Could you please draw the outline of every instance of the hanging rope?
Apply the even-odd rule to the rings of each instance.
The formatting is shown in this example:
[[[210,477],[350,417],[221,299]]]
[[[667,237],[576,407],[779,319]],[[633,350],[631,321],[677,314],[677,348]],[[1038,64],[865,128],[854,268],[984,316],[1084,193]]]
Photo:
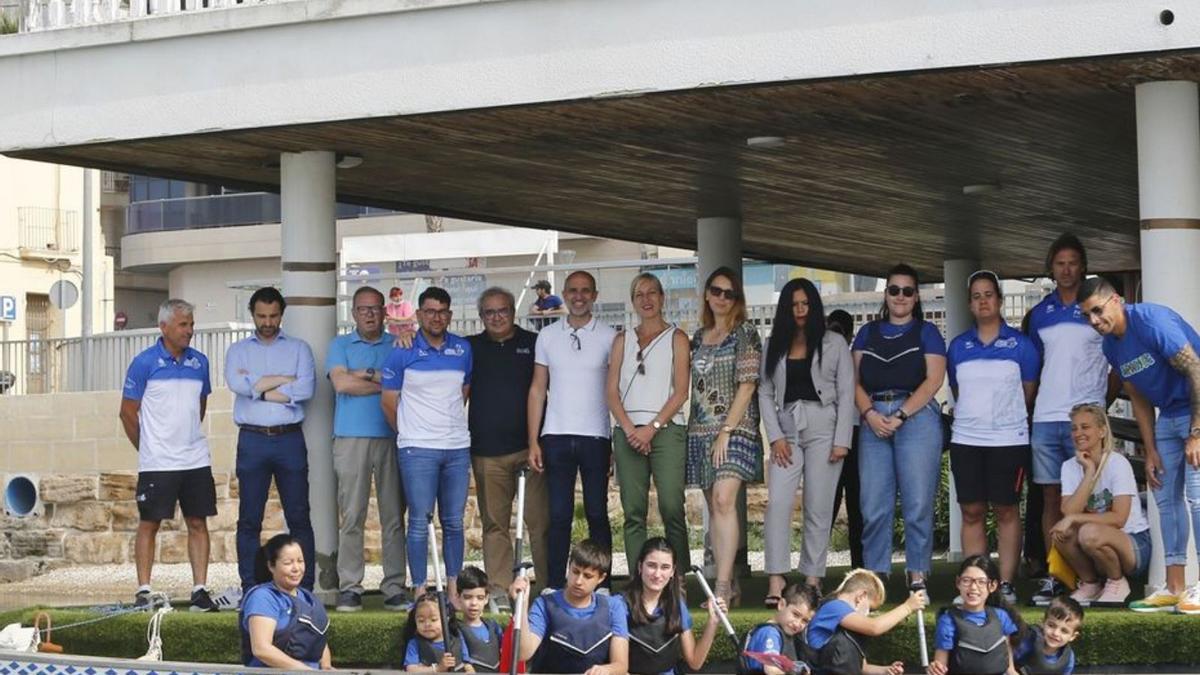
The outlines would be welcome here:
[[[162,661],[162,642],[160,634],[160,628],[163,616],[167,613],[173,611],[173,608],[168,604],[159,608],[151,618],[148,623],[146,637],[147,635],[148,649],[146,654],[136,660],[142,661]]]

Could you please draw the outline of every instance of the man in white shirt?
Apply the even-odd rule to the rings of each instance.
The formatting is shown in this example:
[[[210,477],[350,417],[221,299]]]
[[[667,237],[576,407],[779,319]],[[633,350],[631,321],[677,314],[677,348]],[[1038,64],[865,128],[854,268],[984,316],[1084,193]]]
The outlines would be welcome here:
[[[139,517],[134,552],[139,587],[135,596],[135,606],[150,605],[150,582],[157,533],[162,520],[173,518],[178,503],[188,531],[188,551],[194,583],[190,610],[213,613],[218,610],[205,588],[210,546],[206,518],[217,514],[209,448],[201,427],[211,386],[208,358],[189,346],[194,330],[194,306],[182,300],[172,299],[161,304],[158,315],[161,338],[135,357],[128,368],[119,415],[127,437],[138,453],[138,481],[136,495]]]
[[[607,506],[608,478],[611,459],[611,426],[605,391],[609,351],[615,336],[615,329],[597,321],[591,312],[597,296],[596,280],[589,272],[577,271],[567,277],[563,290],[567,316],[542,330],[537,338],[533,380],[530,388],[527,415],[529,434],[529,464],[535,471],[545,472],[551,514],[547,534],[548,588],[564,587],[574,511],[576,474],[582,479],[584,508],[590,539],[611,553],[612,537]]]

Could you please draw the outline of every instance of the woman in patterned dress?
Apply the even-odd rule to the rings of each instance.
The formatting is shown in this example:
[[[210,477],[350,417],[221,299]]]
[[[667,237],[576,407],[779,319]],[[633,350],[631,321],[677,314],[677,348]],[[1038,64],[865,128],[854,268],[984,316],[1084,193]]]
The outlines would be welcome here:
[[[761,340],[754,327],[746,320],[745,299],[740,277],[726,266],[714,271],[705,282],[701,326],[692,339],[691,396],[686,471],[687,485],[704,490],[710,516],[711,539],[716,572],[715,593],[729,603],[733,594],[732,573],[740,532],[735,506],[737,494],[745,481],[762,481],[762,445],[759,429],[760,417],[756,393],[761,357]]]

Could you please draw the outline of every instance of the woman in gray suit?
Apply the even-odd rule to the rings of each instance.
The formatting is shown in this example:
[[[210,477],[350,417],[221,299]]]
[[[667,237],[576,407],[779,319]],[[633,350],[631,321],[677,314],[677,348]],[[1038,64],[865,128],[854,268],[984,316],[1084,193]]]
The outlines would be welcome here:
[[[817,287],[805,278],[790,280],[781,291],[760,375],[758,397],[770,445],[767,506],[765,528],[765,564],[769,579],[767,607],[777,604],[785,583],[784,574],[790,571],[790,548],[791,522],[795,493],[803,480],[804,535],[799,571],[810,585],[819,587],[825,571],[835,492],[845,456],[851,444],[855,414],[854,401],[855,382],[853,361],[844,337],[826,330],[823,307]]]

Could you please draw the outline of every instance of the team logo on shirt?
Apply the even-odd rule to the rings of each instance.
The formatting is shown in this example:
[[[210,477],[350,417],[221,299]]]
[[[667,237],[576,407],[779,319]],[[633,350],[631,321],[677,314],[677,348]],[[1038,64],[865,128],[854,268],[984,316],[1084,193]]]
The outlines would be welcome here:
[[[1120,368],[1122,378],[1128,379],[1149,368],[1154,366],[1156,362],[1153,356],[1147,352],[1121,365]]]
[[[448,356],[452,356],[456,357],[465,355],[465,350],[460,346],[454,346],[452,347],[447,347],[443,353]]]
[[[1017,347],[1017,339],[1014,337],[998,339],[992,344],[999,349],[1012,349]]]
[[[201,369],[201,364],[198,358],[194,357],[189,357],[184,360],[182,366],[197,370]]]
[[[515,353],[522,355],[527,355],[531,354],[531,350],[526,347],[519,347],[515,349]]]
[[[166,367],[166,361],[161,357],[160,356],[157,360],[156,366],[160,368],[162,368]]]
[[[124,388],[129,390],[136,389],[136,384],[132,378],[126,378],[124,384]]]

